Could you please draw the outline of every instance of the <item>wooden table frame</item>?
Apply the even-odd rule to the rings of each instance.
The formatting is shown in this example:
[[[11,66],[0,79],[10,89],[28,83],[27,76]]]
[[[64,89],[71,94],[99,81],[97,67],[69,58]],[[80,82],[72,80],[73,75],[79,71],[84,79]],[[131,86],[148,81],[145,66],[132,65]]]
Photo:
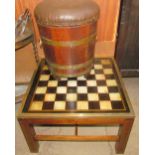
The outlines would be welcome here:
[[[115,62],[115,60],[113,60],[117,75],[119,79],[119,84],[121,84],[122,92],[123,90],[128,105],[130,110],[130,112],[126,113],[76,113],[24,113],[22,112],[28,93],[30,90],[32,86],[34,78],[36,73],[34,73],[34,75],[31,81],[31,83],[27,91],[27,95],[25,95],[25,97],[17,115],[18,120],[26,140],[28,145],[31,152],[38,152],[39,150],[39,145],[38,141],[50,141],[54,140],[71,141],[116,141],[116,143],[115,147],[116,153],[124,153],[126,146],[134,120],[135,117],[133,109],[127,94],[126,90],[122,81],[121,78],[119,71]],[[37,135],[34,129],[35,124],[36,125],[64,125],[62,126],[71,125],[75,125],[75,135],[64,135],[60,136],[56,135]],[[100,125],[106,126],[110,126],[119,125],[119,130],[117,135],[91,136],[83,136],[78,135],[78,126],[102,126]]]

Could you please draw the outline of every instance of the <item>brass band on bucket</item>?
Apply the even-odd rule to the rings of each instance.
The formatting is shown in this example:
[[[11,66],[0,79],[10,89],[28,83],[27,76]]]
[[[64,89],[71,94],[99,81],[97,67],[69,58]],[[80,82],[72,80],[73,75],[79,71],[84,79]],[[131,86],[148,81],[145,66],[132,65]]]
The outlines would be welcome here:
[[[75,65],[62,65],[54,63],[52,63],[47,60],[46,60],[49,66],[55,69],[66,70],[78,70],[78,69],[86,67],[93,63],[93,59],[94,60],[92,57],[91,59],[83,63],[82,63]]]
[[[86,44],[93,40],[95,40],[96,36],[96,33],[94,33],[89,36],[85,38],[79,40],[65,41],[58,41],[46,38],[47,37],[42,36],[41,38],[43,43],[49,45],[60,47],[71,47],[78,46],[84,44]]]
[[[93,65],[94,64],[90,65],[85,71],[79,73],[69,74],[65,74],[56,72],[51,68],[50,68],[53,75],[55,76],[62,77],[66,77],[70,78],[79,76],[84,75],[86,75],[88,72],[89,74],[89,72],[91,69]]]

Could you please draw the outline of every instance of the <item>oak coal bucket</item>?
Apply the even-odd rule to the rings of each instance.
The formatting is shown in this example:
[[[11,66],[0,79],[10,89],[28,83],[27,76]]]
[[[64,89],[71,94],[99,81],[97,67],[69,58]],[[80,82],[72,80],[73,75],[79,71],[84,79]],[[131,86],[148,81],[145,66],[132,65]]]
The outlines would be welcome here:
[[[43,45],[46,61],[52,74],[58,77],[75,77],[89,73],[92,67],[94,58],[94,52],[95,46],[97,25],[97,21],[99,17],[99,11],[100,13],[99,7],[94,1],[88,0],[44,0],[36,6],[35,11],[35,16]]]

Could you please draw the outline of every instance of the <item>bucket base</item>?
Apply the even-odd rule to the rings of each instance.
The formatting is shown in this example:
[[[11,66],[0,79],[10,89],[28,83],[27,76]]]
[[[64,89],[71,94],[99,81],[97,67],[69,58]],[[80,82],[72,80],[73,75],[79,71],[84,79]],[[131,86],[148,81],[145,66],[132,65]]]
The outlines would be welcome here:
[[[72,78],[81,76],[85,76],[85,77],[89,76],[89,74],[93,66],[93,64],[88,68],[83,71],[84,72],[81,72],[77,73],[79,72],[75,73],[70,74],[72,73],[63,74],[58,72],[56,73],[50,66],[49,69],[51,73],[55,79],[68,78]]]
[[[91,58],[91,59],[83,63],[75,65],[66,65],[68,66],[64,65],[50,63],[48,60],[46,60],[50,71],[53,76],[57,79],[61,78],[62,77],[69,78],[81,76],[83,75],[86,76],[88,75],[90,71],[93,66],[94,62],[94,58]]]

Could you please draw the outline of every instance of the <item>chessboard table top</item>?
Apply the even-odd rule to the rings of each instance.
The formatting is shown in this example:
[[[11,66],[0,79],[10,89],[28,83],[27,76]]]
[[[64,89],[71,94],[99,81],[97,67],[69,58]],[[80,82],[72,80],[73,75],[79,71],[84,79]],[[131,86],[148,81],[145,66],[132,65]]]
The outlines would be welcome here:
[[[128,116],[126,117],[134,116],[134,113],[126,91],[123,84],[118,68],[113,58],[95,58],[93,66],[90,73],[87,77],[83,76],[78,77],[74,78],[62,78],[59,80],[57,80],[52,76],[44,59],[41,62],[31,81],[31,83],[28,89],[22,104],[19,110],[18,117],[22,118],[25,117],[41,118],[48,117],[78,117],[105,116]]]

